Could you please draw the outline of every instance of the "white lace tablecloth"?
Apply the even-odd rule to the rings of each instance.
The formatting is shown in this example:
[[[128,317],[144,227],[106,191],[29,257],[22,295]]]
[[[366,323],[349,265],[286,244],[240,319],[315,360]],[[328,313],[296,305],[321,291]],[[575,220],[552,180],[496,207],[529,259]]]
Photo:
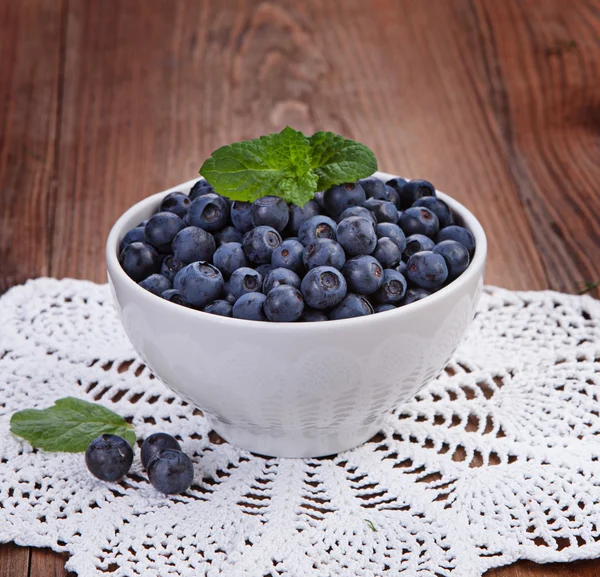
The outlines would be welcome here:
[[[144,576],[309,577],[394,575],[452,577],[479,576],[488,569],[523,559],[544,562],[592,558],[600,554],[600,304],[593,299],[550,292],[512,292],[490,287],[483,293],[477,316],[467,336],[444,373],[388,419],[382,433],[363,446],[332,458],[301,460],[265,459],[219,442],[202,415],[165,388],[136,357],[115,315],[107,286],[83,281],[40,279],[14,288],[0,298],[0,541],[49,548],[71,554],[66,567],[82,576]],[[81,454],[38,452],[8,432],[11,413],[22,408],[46,408],[65,395],[98,402],[131,419],[140,438],[160,430],[179,436],[195,464],[195,483],[186,495],[168,499],[151,488],[136,456],[132,472],[118,485],[98,482],[87,472]]]

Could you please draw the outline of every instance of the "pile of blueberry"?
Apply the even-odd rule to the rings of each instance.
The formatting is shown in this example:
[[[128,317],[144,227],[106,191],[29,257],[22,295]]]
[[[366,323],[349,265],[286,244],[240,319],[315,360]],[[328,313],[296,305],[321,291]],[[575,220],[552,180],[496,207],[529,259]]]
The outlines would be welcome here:
[[[166,494],[177,494],[185,492],[191,485],[193,480],[193,467],[191,459],[183,452],[177,440],[169,434],[163,433],[154,433],[147,437],[142,444],[141,453],[141,461],[148,474],[149,482],[159,491]],[[119,435],[103,434],[92,441],[85,452],[85,460],[88,470],[96,477],[104,481],[115,482],[123,478],[130,470],[133,460],[133,450],[129,443]]]
[[[164,198],[157,213],[128,232],[121,242],[119,260],[125,272],[145,289],[172,302],[213,314],[243,319],[280,322],[336,320],[382,312],[420,300],[454,280],[466,270],[475,251],[474,237],[466,228],[454,224],[454,217],[448,205],[436,196],[435,188],[428,181],[397,178],[384,182],[374,176],[356,182],[339,185],[319,193],[303,207],[288,204],[277,196],[266,196],[249,203],[230,200],[218,195],[206,180],[197,181],[188,195],[174,191]]]

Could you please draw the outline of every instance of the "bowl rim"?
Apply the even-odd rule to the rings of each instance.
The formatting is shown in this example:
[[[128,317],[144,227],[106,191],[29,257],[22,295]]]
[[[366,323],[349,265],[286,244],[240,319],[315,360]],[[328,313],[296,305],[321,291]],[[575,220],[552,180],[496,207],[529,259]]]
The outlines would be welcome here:
[[[164,196],[172,192],[189,189],[202,178],[196,178],[145,198],[128,208],[118,219],[112,227],[107,238],[106,247],[106,260],[109,282],[117,281],[128,285],[142,300],[151,298],[155,306],[167,308],[164,310],[194,319],[200,319],[241,329],[245,327],[255,330],[286,331],[293,325],[295,331],[307,331],[319,326],[319,330],[333,330],[341,327],[349,328],[353,325],[364,326],[369,323],[392,319],[396,315],[398,322],[407,312],[416,313],[421,309],[452,295],[460,292],[463,287],[484,271],[487,254],[487,239],[484,229],[476,217],[461,203],[444,193],[436,189],[436,195],[450,206],[453,212],[458,215],[463,225],[474,235],[476,247],[474,257],[466,271],[456,279],[438,291],[425,298],[395,309],[360,317],[319,322],[270,322],[240,319],[215,315],[173,303],[153,294],[141,287],[126,274],[118,260],[118,247],[125,233],[129,222],[137,220],[133,216],[146,211],[152,207],[157,207]],[[399,176],[378,171],[373,175],[385,181]]]

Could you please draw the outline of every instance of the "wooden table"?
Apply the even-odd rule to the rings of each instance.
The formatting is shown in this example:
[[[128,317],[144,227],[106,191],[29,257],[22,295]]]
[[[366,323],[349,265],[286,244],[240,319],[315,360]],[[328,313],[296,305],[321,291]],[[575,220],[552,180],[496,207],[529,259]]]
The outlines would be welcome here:
[[[195,176],[203,159],[219,145],[277,130],[288,124],[309,133],[321,129],[332,130],[368,144],[376,153],[382,170],[428,179],[472,208],[487,230],[490,246],[487,282],[513,289],[552,289],[576,293],[579,282],[600,280],[600,1],[556,0],[364,0],[264,1],[204,0],[168,2],[161,0],[0,0],[0,293],[25,279],[42,275],[105,281],[104,242],[109,228],[122,211],[145,196]],[[64,576],[64,558],[48,551],[0,546],[0,576]],[[488,577],[600,575],[600,560],[568,565],[539,566],[526,562],[488,573]]]

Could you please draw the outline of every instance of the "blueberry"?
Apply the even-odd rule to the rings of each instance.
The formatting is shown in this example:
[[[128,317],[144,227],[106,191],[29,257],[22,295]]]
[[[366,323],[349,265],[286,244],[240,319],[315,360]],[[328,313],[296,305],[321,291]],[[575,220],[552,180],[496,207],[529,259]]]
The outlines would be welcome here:
[[[173,256],[185,264],[201,261],[211,261],[215,251],[216,245],[214,238],[210,233],[200,228],[191,226],[183,229],[179,232],[173,240],[172,245]]]
[[[396,243],[387,237],[378,238],[376,247],[372,254],[375,259],[379,261],[384,268],[392,268],[398,265],[402,257],[402,253]]]
[[[201,196],[208,194],[214,194],[215,192],[213,187],[204,179],[200,179],[193,185],[189,194],[190,202]]]
[[[249,232],[254,226],[252,220],[252,204],[248,202],[234,201],[230,210],[232,222],[235,228],[239,230],[243,234]]]
[[[85,462],[88,469],[92,475],[104,481],[114,482],[119,480],[127,474],[133,462],[133,452],[132,448],[126,440],[118,436],[110,434],[103,434],[93,440],[88,446],[85,453]]]
[[[167,280],[172,283],[177,273],[185,265],[180,260],[172,256],[167,256],[162,262],[160,272]]]
[[[242,295],[233,305],[232,314],[234,318],[246,319],[247,320],[266,321],[267,319],[264,312],[264,304],[266,300],[266,296],[264,294],[256,292],[251,292]]]
[[[355,206],[361,206],[365,203],[366,197],[365,191],[359,183],[344,183],[346,184],[336,185],[325,191],[324,196],[324,204],[326,213],[330,216],[335,219],[347,208]]]
[[[348,290],[363,295],[370,295],[380,288],[383,282],[383,268],[379,262],[372,256],[366,255],[361,255],[353,258],[347,261],[342,271],[347,283]]]
[[[381,200],[389,201],[389,195],[384,182],[376,177],[372,176],[367,178],[359,180],[358,182],[362,187],[365,192],[367,198],[375,198]]]
[[[295,287],[288,285],[280,285],[270,290],[266,297],[264,305],[264,310],[265,314],[270,321],[277,322],[293,322],[299,319],[303,312],[304,308],[303,298],[301,292]]]
[[[364,296],[356,294],[350,293],[330,312],[329,317],[330,320],[338,320],[369,315],[374,313],[373,308],[369,301]]]
[[[159,212],[150,218],[145,226],[145,234],[146,242],[154,247],[160,252],[170,252],[172,242],[174,238],[185,226],[183,220],[178,216],[170,212]]]
[[[139,284],[141,287],[155,295],[160,296],[162,293],[171,288],[171,282],[161,274],[155,273],[140,282]]]
[[[302,224],[312,217],[320,214],[319,207],[314,200],[311,200],[302,207],[294,205],[290,205],[289,210],[289,220],[287,228],[289,233],[292,235],[297,235]]]
[[[418,200],[424,197],[429,197],[427,196],[436,197],[435,187],[429,182],[425,180],[416,180],[412,180],[406,183],[398,193],[399,193],[401,201],[401,205],[403,209],[410,207]]]
[[[394,304],[386,303],[384,304],[378,304],[374,306],[374,312],[377,313],[384,312],[389,310],[393,310],[397,308]]]
[[[124,236],[120,244],[119,254],[123,251],[126,246],[134,242],[145,242],[145,225],[136,227],[128,231]]]
[[[211,303],[204,308],[203,311],[210,314],[227,317],[232,317],[232,304],[225,300],[216,300]]]
[[[324,195],[324,191],[319,191],[317,192],[316,192],[313,199],[316,203],[318,207],[321,212],[325,212]]]
[[[241,244],[233,242],[224,244],[217,249],[213,256],[213,263],[221,272],[224,278],[229,278],[234,271],[242,267],[246,267],[248,263],[243,249]]]
[[[454,280],[464,272],[468,268],[470,260],[467,248],[461,243],[451,240],[446,240],[439,243],[433,248],[433,252],[441,254],[446,262],[448,270],[448,280]]]
[[[406,292],[405,296],[401,303],[402,306],[407,305],[422,299],[432,294],[431,292],[421,288],[409,288]]]
[[[301,284],[301,291],[306,304],[315,309],[322,310],[330,308],[338,304],[346,295],[347,285],[343,276],[336,268],[324,266],[312,269],[306,274]]]
[[[440,228],[443,228],[454,224],[454,218],[451,210],[447,204],[439,198],[432,196],[426,196],[417,200],[413,205],[413,207],[424,207],[428,209],[436,215],[438,219]]]
[[[195,262],[186,266],[178,272],[174,280],[174,288],[180,291],[180,292],[185,299],[192,307],[201,309],[211,302],[218,299],[222,294],[224,286],[224,282],[221,273],[217,268],[210,264],[205,262]]]
[[[266,264],[270,263],[273,250],[282,244],[282,239],[278,231],[268,226],[258,226],[250,231],[244,236],[243,243],[243,248],[248,259],[255,264]]]
[[[399,303],[404,296],[407,288],[406,278],[397,271],[393,269],[384,269],[384,279],[381,287],[374,295],[374,300],[380,304],[394,304]]]
[[[215,241],[217,246],[220,246],[226,243],[232,242],[236,242],[241,244],[243,240],[243,233],[236,228],[232,226],[227,226],[214,234]]]
[[[275,268],[265,277],[262,289],[264,294],[266,295],[275,287],[283,285],[288,285],[299,289],[301,285],[301,281],[298,275],[289,269],[283,268]]]
[[[463,227],[455,225],[451,225],[442,229],[439,233],[436,240],[437,243],[447,240],[453,240],[459,242],[465,246],[469,252],[469,255],[472,257],[475,251],[475,239],[470,231]]]
[[[386,181],[386,185],[389,186],[398,192],[399,192],[408,181],[404,178],[396,177]]]
[[[386,190],[387,190],[388,198],[382,200],[388,200],[388,201],[393,203],[399,211],[401,210],[401,206],[400,199],[399,195],[396,189],[387,184],[385,184]]]
[[[159,212],[171,212],[182,218],[187,214],[191,201],[188,195],[181,192],[173,192],[165,196],[160,205]]]
[[[371,221],[361,217],[353,216],[341,221],[338,226],[337,233],[337,238],[339,243],[343,248],[347,255],[353,256],[373,253],[377,243],[377,238],[375,230]]]
[[[302,224],[298,232],[298,240],[305,246],[311,242],[319,238],[326,238],[334,240],[336,239],[337,224],[329,217],[321,215],[317,215],[308,219],[305,223]]]
[[[189,306],[189,304],[184,298],[178,290],[174,289],[169,289],[165,291],[159,295],[164,299],[176,304],[183,306]]]
[[[410,207],[403,212],[399,219],[399,225],[405,235],[422,234],[427,236],[433,238],[438,234],[439,228],[439,222],[437,216],[431,211],[424,207]]]
[[[395,268],[399,273],[406,277],[406,263],[403,261],[401,261]]]
[[[288,239],[281,242],[283,243],[272,252],[271,263],[275,268],[285,268],[293,271],[299,275],[304,275],[304,269],[303,256],[304,246],[298,240]]]
[[[307,270],[320,266],[331,266],[341,271],[346,261],[344,250],[336,241],[329,239],[317,239],[306,246],[303,255],[303,261]]]
[[[244,294],[252,292],[260,292],[263,286],[263,276],[257,271],[248,267],[241,267],[233,272],[229,281],[227,292],[232,295],[236,300]]]
[[[160,267],[160,257],[156,250],[150,245],[140,242],[133,242],[125,247],[119,257],[119,261],[126,274],[133,280],[138,282],[159,271]]]
[[[432,290],[441,287],[448,277],[448,269],[444,257],[440,254],[430,251],[423,251],[415,254],[410,257],[407,262],[407,275],[409,280],[415,285],[428,290]]]
[[[284,229],[288,222],[289,218],[289,209],[287,204],[281,197],[273,196],[264,196],[255,200],[251,209],[251,216],[254,227],[263,226],[268,226],[280,232]]]
[[[379,223],[376,227],[376,234],[379,239],[387,237],[397,245],[401,253],[403,253],[406,247],[406,237],[402,229],[398,225],[391,223]]]
[[[262,278],[265,279],[272,270],[276,267],[271,264],[266,263],[268,264],[264,264],[258,265],[255,269],[256,271],[261,274]]]
[[[180,494],[188,490],[193,481],[194,474],[192,461],[188,456],[179,450],[171,449],[163,449],[156,454],[149,462],[147,468],[149,480],[153,487],[159,491],[166,494]]]
[[[414,254],[418,252],[427,251],[431,251],[436,244],[428,237],[420,234],[415,234],[410,236],[406,240],[406,247],[403,253],[403,259],[406,261]]]
[[[313,309],[305,306],[303,314],[299,320],[303,322],[320,322],[329,320],[327,316],[324,312]]]
[[[191,203],[186,219],[187,225],[199,227],[209,232],[214,232],[220,230],[227,224],[229,213],[229,207],[225,199],[215,194],[206,194],[197,198]]]
[[[338,223],[347,218],[351,216],[357,216],[365,218],[373,222],[373,226],[377,226],[377,220],[374,214],[369,210],[363,207],[350,207],[342,212],[338,218]]]
[[[394,203],[387,201],[378,200],[374,198],[370,198],[365,202],[364,207],[371,211],[374,215],[378,223],[387,222],[396,224],[398,220],[398,211]]]
[[[167,449],[182,450],[179,443],[172,435],[160,432],[158,433],[154,433],[145,438],[141,448],[141,461],[144,468],[147,469],[149,463],[156,454],[162,450]]]

